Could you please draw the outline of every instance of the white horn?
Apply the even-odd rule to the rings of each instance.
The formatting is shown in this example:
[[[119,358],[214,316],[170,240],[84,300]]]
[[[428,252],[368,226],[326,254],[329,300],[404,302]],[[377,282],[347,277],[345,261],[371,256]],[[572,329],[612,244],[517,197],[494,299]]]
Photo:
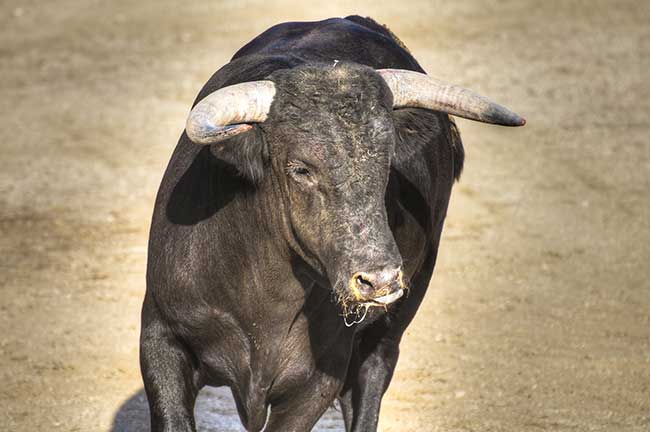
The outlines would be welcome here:
[[[416,107],[445,112],[460,117],[487,123],[509,126],[521,126],[526,123],[525,119],[504,107],[468,89],[441,81],[428,75],[408,70],[394,69],[382,69],[377,71],[384,80],[393,94],[393,104],[395,108],[404,107]]]
[[[272,102],[276,92],[274,82],[266,80],[236,84],[222,88],[208,95],[194,106],[189,115],[186,125],[186,132],[191,141],[198,144],[211,144],[228,138],[253,128],[249,123],[258,123],[266,120]]]

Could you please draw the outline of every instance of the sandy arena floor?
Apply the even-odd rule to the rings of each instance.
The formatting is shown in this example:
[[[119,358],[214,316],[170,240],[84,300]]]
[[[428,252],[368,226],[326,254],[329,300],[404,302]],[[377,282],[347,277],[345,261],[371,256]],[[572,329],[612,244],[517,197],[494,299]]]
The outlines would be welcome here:
[[[343,0],[312,7],[272,1],[3,1],[0,7],[0,159],[0,431],[140,431],[147,417],[138,364],[139,309],[144,291],[147,231],[156,190],[189,108],[202,83],[242,45],[272,24],[289,20],[309,20],[358,13],[388,24],[431,74],[476,89],[524,115],[530,123],[523,129],[506,129],[459,120],[467,152],[466,170],[453,196],[437,269],[425,303],[405,337],[396,375],[384,401],[379,429],[386,431],[650,431],[650,107],[650,3],[625,1],[470,1],[368,2],[351,7]],[[201,430],[238,430],[228,392],[208,390],[197,406]],[[335,411],[318,427],[322,430],[342,430],[339,415]]]

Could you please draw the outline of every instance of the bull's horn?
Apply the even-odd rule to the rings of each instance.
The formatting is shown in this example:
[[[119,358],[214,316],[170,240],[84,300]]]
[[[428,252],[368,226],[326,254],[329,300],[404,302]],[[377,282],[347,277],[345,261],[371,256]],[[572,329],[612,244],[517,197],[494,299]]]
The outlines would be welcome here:
[[[377,71],[393,93],[394,107],[416,107],[445,112],[460,117],[487,123],[509,126],[521,126],[526,123],[525,119],[504,107],[468,89],[458,86],[443,82],[427,75],[413,71],[396,69],[382,69]]]
[[[241,83],[222,88],[208,95],[194,106],[189,115],[186,125],[186,133],[193,142],[199,144],[212,144],[248,130],[252,127],[249,123],[262,122],[266,120],[271,104],[275,95],[275,86],[273,82],[267,80]]]

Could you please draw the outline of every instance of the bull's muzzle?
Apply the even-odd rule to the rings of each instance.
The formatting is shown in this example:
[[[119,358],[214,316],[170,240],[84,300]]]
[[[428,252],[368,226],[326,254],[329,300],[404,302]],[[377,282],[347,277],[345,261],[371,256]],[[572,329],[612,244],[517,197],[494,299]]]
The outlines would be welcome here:
[[[400,268],[394,269],[385,268],[374,272],[358,272],[353,275],[348,284],[351,293],[356,301],[376,306],[384,306],[392,303],[399,299],[403,295],[405,287],[403,279],[403,273]]]

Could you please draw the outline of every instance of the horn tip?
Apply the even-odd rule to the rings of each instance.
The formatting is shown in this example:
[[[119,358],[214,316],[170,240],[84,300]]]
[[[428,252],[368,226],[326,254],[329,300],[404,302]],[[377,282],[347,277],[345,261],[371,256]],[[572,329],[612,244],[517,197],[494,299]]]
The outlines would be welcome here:
[[[521,117],[515,117],[517,118],[513,118],[506,120],[502,120],[496,121],[491,123],[501,126],[512,127],[520,127],[525,125],[527,120]]]
[[[499,125],[513,127],[518,127],[523,126],[527,123],[526,119],[502,106],[497,105],[494,111],[489,114],[494,123]]]

